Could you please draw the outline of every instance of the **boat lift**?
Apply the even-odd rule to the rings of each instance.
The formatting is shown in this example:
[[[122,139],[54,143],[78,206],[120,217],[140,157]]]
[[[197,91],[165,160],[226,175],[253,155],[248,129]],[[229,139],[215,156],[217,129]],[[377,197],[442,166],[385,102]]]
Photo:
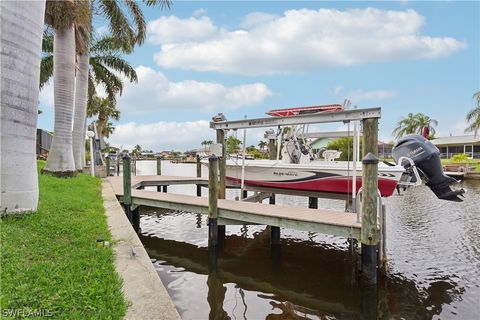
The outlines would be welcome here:
[[[235,121],[227,121],[224,115],[220,113],[211,120],[210,127],[217,130],[234,130],[243,129],[243,146],[245,149],[246,130],[251,128],[274,127],[283,127],[297,125],[313,124],[342,122],[349,125],[349,131],[327,132],[303,133],[300,137],[306,138],[329,137],[351,137],[350,122],[353,122],[353,148],[352,171],[352,210],[356,213],[357,180],[357,163],[360,158],[360,150],[359,146],[361,133],[360,130],[359,121],[370,118],[381,118],[381,108],[355,109],[338,111],[331,109],[323,112],[300,114],[294,115],[291,111],[288,116],[276,116],[265,118],[237,120]],[[277,140],[277,160],[279,160],[280,150],[280,144],[278,140],[282,139],[282,134],[276,134],[272,130],[266,133],[265,137],[270,140]],[[245,160],[244,162],[245,150],[243,153],[242,167],[241,188],[243,195],[244,184]],[[286,110],[298,110],[301,108],[292,108]]]

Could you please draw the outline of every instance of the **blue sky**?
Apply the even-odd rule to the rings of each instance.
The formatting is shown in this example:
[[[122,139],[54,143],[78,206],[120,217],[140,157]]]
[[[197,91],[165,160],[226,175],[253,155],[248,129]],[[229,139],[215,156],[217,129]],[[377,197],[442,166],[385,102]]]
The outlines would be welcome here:
[[[126,58],[137,70],[139,81],[138,85],[127,84],[118,104],[122,117],[111,140],[112,144],[129,148],[138,143],[145,148],[155,150],[197,148],[202,140],[214,138],[208,122],[215,113],[222,112],[231,120],[245,117],[263,117],[270,108],[341,103],[346,97],[359,107],[383,107],[380,123],[380,140],[393,140],[391,133],[399,119],[410,112],[422,112],[439,121],[437,135],[462,134],[466,126],[465,115],[473,106],[472,94],[480,88],[480,8],[478,2],[413,2],[409,1],[357,2],[268,2],[264,1],[232,2],[173,1],[172,9],[145,8],[145,15],[149,24],[146,43]],[[39,127],[53,129],[53,103],[51,88],[46,88],[40,98],[43,113],[39,118]],[[257,143],[263,133],[259,130],[249,133],[249,143]],[[106,29],[103,20],[96,19],[96,29],[102,33]],[[337,124],[324,129],[340,129]]]

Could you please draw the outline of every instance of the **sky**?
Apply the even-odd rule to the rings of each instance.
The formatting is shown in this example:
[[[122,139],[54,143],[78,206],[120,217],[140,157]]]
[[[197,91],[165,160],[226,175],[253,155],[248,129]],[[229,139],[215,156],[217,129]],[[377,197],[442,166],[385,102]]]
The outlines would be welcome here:
[[[148,26],[145,44],[137,48],[134,53],[125,57],[136,70],[139,79],[138,84],[124,83],[124,91],[117,103],[122,116],[109,140],[112,145],[129,149],[139,143],[144,149],[163,150],[180,150],[200,148],[202,140],[214,140],[214,131],[208,125],[212,117],[221,111],[229,120],[264,117],[268,109],[341,103],[346,99],[359,108],[382,107],[382,115],[379,125],[379,140],[393,141],[392,132],[398,121],[409,113],[421,112],[438,121],[437,136],[462,135],[466,125],[465,114],[475,106],[472,95],[480,89],[480,3],[457,1],[383,1],[379,2],[271,1],[175,1],[169,10],[162,10],[158,7],[143,7]],[[43,112],[39,117],[38,127],[52,131],[54,115],[52,82],[40,94],[40,107]],[[257,144],[263,136],[263,130],[248,130],[247,144]],[[106,24],[101,18],[94,18],[96,33],[109,32]],[[325,131],[347,129],[337,123],[319,128]]]

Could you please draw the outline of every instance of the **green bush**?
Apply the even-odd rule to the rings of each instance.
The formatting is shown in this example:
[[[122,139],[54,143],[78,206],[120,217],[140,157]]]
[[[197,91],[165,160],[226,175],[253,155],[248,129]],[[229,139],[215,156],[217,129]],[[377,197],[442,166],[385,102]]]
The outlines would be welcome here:
[[[452,155],[451,161],[457,163],[468,162],[469,158],[467,154],[458,154],[453,156]]]

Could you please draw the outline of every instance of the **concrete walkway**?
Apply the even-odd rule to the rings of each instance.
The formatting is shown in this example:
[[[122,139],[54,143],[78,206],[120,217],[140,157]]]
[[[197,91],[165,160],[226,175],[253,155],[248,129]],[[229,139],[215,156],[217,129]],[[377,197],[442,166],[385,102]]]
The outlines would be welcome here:
[[[125,319],[181,319],[171,299],[161,281],[147,253],[133,228],[127,218],[115,195],[111,185],[108,181],[104,180],[102,184],[102,192],[109,228],[112,235],[113,247],[115,254],[115,267],[117,272],[123,280],[123,289],[124,295],[129,305]]]

